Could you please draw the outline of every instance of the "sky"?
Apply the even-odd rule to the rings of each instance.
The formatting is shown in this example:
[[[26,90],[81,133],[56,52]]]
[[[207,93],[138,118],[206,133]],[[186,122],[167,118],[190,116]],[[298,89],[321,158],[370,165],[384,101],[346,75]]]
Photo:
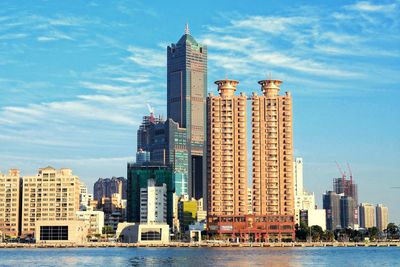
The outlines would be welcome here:
[[[208,46],[208,91],[217,92],[213,81],[227,77],[241,81],[237,90],[250,95],[252,91],[260,92],[258,81],[267,78],[270,72],[272,77],[283,81],[280,92],[291,91],[293,98],[294,155],[304,159],[304,185],[307,191],[316,193],[317,204],[321,205],[322,193],[332,189],[332,178],[341,176],[334,161],[344,166],[348,161],[359,190],[360,202],[382,203],[388,206],[391,221],[400,223],[400,85],[400,1],[250,1],[173,1],[103,1],[99,0],[37,1],[2,0],[0,4],[0,170],[5,174],[9,168],[20,168],[22,175],[36,174],[38,168],[50,165],[57,168],[70,167],[92,190],[92,185],[99,177],[126,176],[126,162],[134,160],[136,151],[136,132],[143,115],[148,114],[147,103],[159,114],[166,116],[166,46],[179,40],[187,22],[194,39]]]

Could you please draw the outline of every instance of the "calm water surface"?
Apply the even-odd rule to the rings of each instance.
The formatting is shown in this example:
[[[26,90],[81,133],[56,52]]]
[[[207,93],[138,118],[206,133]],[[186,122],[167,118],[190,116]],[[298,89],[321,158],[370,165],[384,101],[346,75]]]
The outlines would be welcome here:
[[[211,249],[207,248],[79,248],[57,249],[0,249],[0,266],[117,266],[189,266],[193,267],[200,266],[400,266],[400,248],[396,247],[364,248],[341,248],[215,248]]]

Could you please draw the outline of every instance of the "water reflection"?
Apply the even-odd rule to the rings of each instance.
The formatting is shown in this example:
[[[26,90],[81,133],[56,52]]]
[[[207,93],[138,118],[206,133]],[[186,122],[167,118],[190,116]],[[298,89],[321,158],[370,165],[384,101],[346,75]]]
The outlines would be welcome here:
[[[60,249],[0,249],[0,266],[96,266],[111,267],[122,266],[188,266],[192,267],[203,266],[328,266],[346,266],[350,265],[363,266],[394,266],[399,264],[400,248],[389,247],[383,248],[334,248],[329,248],[82,248]]]

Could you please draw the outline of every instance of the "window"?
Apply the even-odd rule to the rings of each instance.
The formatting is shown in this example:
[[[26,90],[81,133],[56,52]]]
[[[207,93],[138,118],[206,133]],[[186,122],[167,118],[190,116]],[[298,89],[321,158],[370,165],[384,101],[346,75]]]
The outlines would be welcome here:
[[[41,226],[40,229],[40,240],[68,240],[68,226]]]
[[[161,236],[162,230],[161,228],[157,229],[149,229],[143,230],[143,232],[141,234],[141,240],[144,241],[151,241],[156,240],[160,241],[161,240]]]

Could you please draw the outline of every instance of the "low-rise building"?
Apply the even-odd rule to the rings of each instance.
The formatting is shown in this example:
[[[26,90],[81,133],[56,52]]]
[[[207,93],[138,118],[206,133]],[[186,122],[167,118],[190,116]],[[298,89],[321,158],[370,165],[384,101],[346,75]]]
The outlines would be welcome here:
[[[119,241],[125,243],[142,243],[147,244],[145,243],[156,244],[164,244],[169,243],[169,225],[165,223],[164,224],[152,223],[154,224],[130,223],[125,222],[119,224],[117,229],[116,236]]]
[[[326,210],[322,209],[310,209],[308,210],[301,210],[300,213],[301,222],[303,222],[307,225],[311,227],[316,225],[321,227],[325,232],[326,228]]]
[[[70,243],[81,244],[86,242],[89,228],[89,224],[83,221],[78,220],[60,221],[38,220],[35,224],[35,233],[36,243]]]
[[[89,225],[88,234],[89,235],[95,235],[102,234],[102,232],[104,225],[104,212],[102,211],[87,210],[85,211],[77,211],[76,213],[78,221],[79,220],[85,221]]]

